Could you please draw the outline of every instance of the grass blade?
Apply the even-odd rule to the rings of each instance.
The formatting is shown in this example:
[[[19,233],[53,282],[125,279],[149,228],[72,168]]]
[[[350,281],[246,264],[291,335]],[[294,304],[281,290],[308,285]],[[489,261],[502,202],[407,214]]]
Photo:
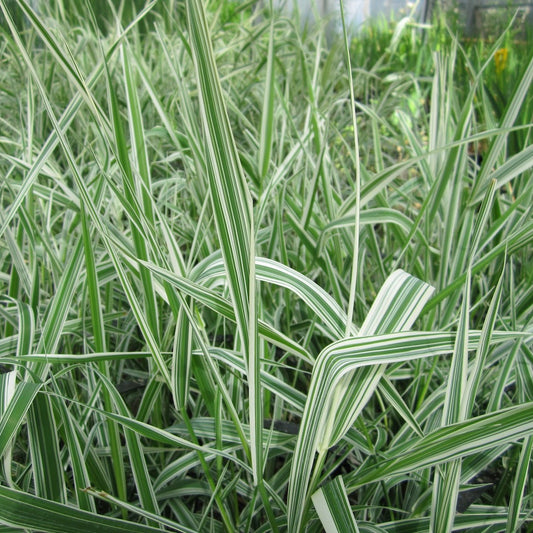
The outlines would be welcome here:
[[[3,404],[3,410],[0,420],[0,457],[3,456],[16,433],[22,424],[26,419],[26,415],[43,384],[27,382],[21,382],[14,387],[14,372],[10,372],[2,375],[7,377],[2,379],[3,388],[2,393],[4,399]]]
[[[355,520],[348,500],[348,496],[341,476],[338,476],[331,481],[323,486],[316,492],[312,496],[313,503],[316,509],[326,533],[358,533],[359,529]]]
[[[249,397],[250,406],[249,413],[252,429],[251,440],[252,462],[255,484],[261,483],[263,464],[262,435],[263,419],[257,329],[257,312],[255,280],[255,248],[251,198],[239,160],[224,102],[202,4],[199,0],[188,0],[187,6],[189,30],[199,89],[201,116],[207,141],[207,166],[213,210],[226,270],[239,333],[245,348],[244,355],[247,362]]]
[[[506,110],[499,127],[504,131],[513,125],[518,115],[533,81],[533,58],[531,58],[527,68],[520,80],[509,102]],[[488,179],[489,180],[498,159],[504,149],[508,134],[503,134],[495,136],[483,161],[482,167],[472,190],[472,197],[475,198],[479,196]]]
[[[463,301],[455,346],[451,364],[444,404],[443,408],[442,425],[446,426],[465,420],[468,403],[465,399],[467,384],[468,352],[468,339],[469,333],[468,326],[470,303],[470,277],[467,281],[463,294]],[[431,528],[435,531],[450,532],[453,527],[459,491],[459,483],[461,471],[461,463],[459,459],[445,464],[436,473],[433,488],[433,497],[431,519]]]
[[[385,460],[378,468],[372,467],[370,472],[362,471],[350,475],[345,478],[346,484],[349,491],[359,486],[398,474],[411,472],[457,459],[489,449],[514,442],[533,433],[533,404],[532,402],[490,413],[436,430],[418,440],[409,446],[396,450],[396,457]]]
[[[520,456],[516,471],[516,475],[509,504],[509,515],[506,527],[506,533],[512,533],[521,529],[520,521],[522,504],[524,499],[524,490],[526,486],[530,464],[533,453],[533,437],[529,436],[524,441],[522,445]]]
[[[156,533],[162,530],[110,517],[101,516],[66,505],[50,501],[16,490],[0,486],[0,519],[4,523],[13,527],[33,529],[49,533],[78,533],[82,531],[105,531],[111,533]]]
[[[378,362],[382,355],[372,350],[376,357],[365,357],[363,348],[345,351],[345,347],[352,346],[360,342],[367,343],[369,348],[380,336],[361,337],[388,331],[400,331],[408,329],[417,317],[432,293],[431,287],[401,271],[397,271],[390,276],[382,288],[359,333],[360,341],[357,337],[334,343],[324,349],[318,357],[313,372],[292,466],[289,490],[288,512],[289,516],[289,529],[299,531],[309,503],[309,486],[315,452],[319,451],[319,458],[315,467],[317,472],[328,448],[340,440],[353,423],[377,386],[385,368]],[[405,360],[407,349],[396,352],[397,361]],[[371,368],[359,368],[361,364]]]
[[[265,82],[264,96],[262,113],[260,146],[259,155],[259,162],[258,166],[260,175],[261,183],[263,183],[268,171],[270,163],[273,139],[274,117],[275,75],[275,66],[274,61],[275,57],[274,48],[274,19],[271,17],[270,26],[267,62],[267,72]]]

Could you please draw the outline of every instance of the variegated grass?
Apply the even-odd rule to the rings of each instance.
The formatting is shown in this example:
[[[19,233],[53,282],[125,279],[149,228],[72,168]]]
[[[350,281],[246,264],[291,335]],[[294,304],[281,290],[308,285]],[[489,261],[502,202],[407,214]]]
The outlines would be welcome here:
[[[66,3],[56,1],[36,15],[26,1],[0,2],[4,19],[0,80],[1,211],[0,224],[1,297],[0,380],[0,522],[7,527],[60,532],[102,528],[108,531],[375,531],[447,531],[462,528],[514,531],[530,527],[532,402],[531,297],[532,188],[531,125],[533,58],[524,58],[504,111],[491,104],[490,68],[505,35],[481,56],[472,55],[455,37],[403,22],[371,64],[346,37],[329,44],[318,27],[301,33],[294,21],[279,14],[261,15],[245,3],[232,11],[221,2],[189,0],[172,11],[149,2],[133,21],[118,17],[102,35],[88,5],[73,32]],[[423,59],[409,64],[409,42]],[[10,22],[13,16],[28,23],[24,31]],[[467,504],[474,488],[479,500]]]

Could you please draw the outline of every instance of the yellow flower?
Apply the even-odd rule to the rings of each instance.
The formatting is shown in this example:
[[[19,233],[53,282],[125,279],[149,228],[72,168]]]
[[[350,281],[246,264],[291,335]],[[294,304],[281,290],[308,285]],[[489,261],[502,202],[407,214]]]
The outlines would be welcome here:
[[[499,76],[505,70],[507,62],[508,54],[508,48],[501,48],[495,52],[494,58],[496,73]]]

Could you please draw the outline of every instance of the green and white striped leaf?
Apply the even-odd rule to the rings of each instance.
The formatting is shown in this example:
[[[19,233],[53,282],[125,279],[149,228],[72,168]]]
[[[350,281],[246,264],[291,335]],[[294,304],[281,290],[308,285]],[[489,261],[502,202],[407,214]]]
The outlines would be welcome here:
[[[315,468],[316,472],[328,448],[340,440],[352,425],[377,386],[384,371],[384,364],[406,360],[418,350],[417,345],[420,339],[417,335],[431,336],[417,333],[400,348],[396,342],[404,338],[402,333],[388,336],[377,335],[384,332],[403,331],[409,328],[417,318],[433,291],[431,287],[402,271],[395,271],[386,281],[379,293],[359,332],[360,338],[351,338],[331,344],[319,354],[314,368],[291,470],[288,501],[289,528],[294,531],[300,531],[303,518],[309,504],[309,485],[315,453],[319,452],[319,459]],[[424,355],[429,356],[432,351],[425,346]]]
[[[532,145],[525,148],[521,151],[508,159],[500,166],[490,174],[490,178],[495,181],[495,185],[497,188],[501,188],[515,178],[533,167],[533,145]],[[483,191],[480,191],[476,196],[472,198],[472,203],[476,203],[482,200],[484,195]]]
[[[470,302],[470,278],[468,278],[463,293],[463,302],[451,366],[449,373],[446,393],[444,402],[442,418],[442,425],[446,426],[465,420],[468,403],[465,399],[467,394],[468,344],[469,330],[468,326]],[[431,531],[450,532],[453,527],[459,491],[459,484],[461,472],[461,463],[459,459],[442,465],[440,469],[436,471],[433,487],[433,494],[431,518]]]
[[[533,455],[533,435],[526,438],[522,444],[519,460],[516,470],[516,475],[509,503],[509,515],[506,527],[506,533],[512,533],[520,530],[521,526],[520,521],[522,515],[521,510],[524,500],[524,494],[530,470],[530,466]]]
[[[141,507],[138,507],[118,499],[107,493],[89,487],[85,491],[87,494],[123,508],[131,513],[137,514],[144,517],[150,523],[155,523],[159,524],[160,530],[165,527],[169,528],[173,531],[178,531],[184,533],[194,533],[197,531],[181,525],[175,522],[157,514],[152,513]]]
[[[143,446],[140,438],[137,432],[126,429],[124,434],[133,477],[141,505],[147,512],[157,514],[159,511],[159,506],[154,492],[147,465]],[[100,378],[112,401],[117,412],[124,417],[131,416],[123,400],[113,385],[106,376],[100,374]],[[154,525],[153,520],[149,524]]]
[[[199,284],[194,282],[189,278],[185,278],[174,273],[168,270],[157,266],[152,263],[138,261],[128,252],[124,249],[120,250],[127,255],[128,259],[134,262],[138,262],[155,273],[162,279],[167,281],[185,294],[190,296],[231,321],[236,321],[235,314],[233,307],[228,300],[217,293]],[[307,350],[262,320],[258,320],[258,333],[267,340],[277,346],[304,359],[310,363],[314,360]]]
[[[359,533],[359,529],[355,520],[348,500],[348,496],[341,476],[338,476],[323,486],[316,492],[312,495],[312,500],[326,533]]]
[[[520,111],[533,81],[533,58],[531,58],[527,68],[520,80],[507,106],[506,112],[501,121],[500,127],[503,132],[509,129],[514,123]],[[505,147],[506,142],[509,136],[508,132],[495,136],[483,161],[482,167],[472,191],[472,197],[477,199],[480,195],[482,190],[486,183],[490,178],[497,161]]]
[[[250,422],[253,429],[251,436],[252,463],[255,483],[259,484],[263,467],[262,448],[262,396],[260,382],[260,367],[257,332],[257,312],[255,278],[255,250],[252,202],[229,122],[217,70],[202,2],[198,0],[188,0],[186,4],[192,52],[198,84],[200,103],[200,113],[206,139],[206,163],[212,206],[234,309],[238,330],[245,348],[248,377]]]
[[[346,313],[325,290],[306,276],[289,267],[271,259],[263,257],[255,258],[256,274],[258,280],[284,287],[291,291],[304,301],[317,315],[329,334],[334,338],[338,338],[343,335],[346,322]],[[191,275],[192,279],[203,282],[207,282],[213,278],[221,280],[224,276],[224,269],[220,260],[211,257],[196,268]],[[357,330],[353,328],[353,334]]]
[[[153,533],[160,532],[160,529],[141,525],[136,523],[105,516],[100,516],[90,512],[77,509],[71,506],[54,502],[20,491],[0,486],[0,521],[9,526],[40,531],[47,533],[78,533],[82,531],[97,531],[109,533]]]
[[[35,491],[37,495],[46,499],[63,503],[67,503],[67,490],[61,456],[58,429],[50,398],[48,395],[41,394],[35,396],[28,411],[28,436]]]
[[[12,439],[22,424],[26,419],[26,415],[42,385],[38,383],[24,382],[20,382],[15,387],[15,372],[10,372],[2,375],[2,381],[3,411],[0,415],[0,457],[3,456]]]
[[[14,370],[9,372],[5,372],[0,374],[0,417],[4,414],[12,399],[14,395],[16,388],[16,376],[17,374]]]
[[[261,123],[261,133],[259,155],[258,165],[261,183],[262,183],[266,176],[269,168],[270,163],[273,139],[274,119],[274,112],[275,78],[274,74],[275,70],[274,57],[275,59],[274,46],[274,19],[271,17],[267,62],[267,70],[264,93]]]
[[[530,402],[477,417],[455,424],[438,429],[406,446],[396,449],[393,457],[389,457],[377,467],[367,468],[349,475],[345,479],[348,490],[398,474],[405,474],[471,455],[496,447],[512,443],[522,438],[533,434],[533,403]]]

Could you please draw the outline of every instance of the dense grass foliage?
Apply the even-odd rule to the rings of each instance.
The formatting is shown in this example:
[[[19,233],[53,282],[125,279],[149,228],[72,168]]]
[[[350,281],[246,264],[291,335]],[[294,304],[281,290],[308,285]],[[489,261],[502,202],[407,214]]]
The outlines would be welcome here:
[[[323,27],[305,28],[284,16],[252,9],[253,4],[193,1],[125,4],[109,17],[55,0],[35,14],[25,0],[0,0],[2,19],[0,47],[0,531],[28,530],[57,532],[240,531],[532,531],[533,491],[530,469],[533,447],[533,216],[533,50],[506,33],[492,42],[463,42],[441,22],[422,27],[409,20],[371,26],[354,39],[328,36]]]

